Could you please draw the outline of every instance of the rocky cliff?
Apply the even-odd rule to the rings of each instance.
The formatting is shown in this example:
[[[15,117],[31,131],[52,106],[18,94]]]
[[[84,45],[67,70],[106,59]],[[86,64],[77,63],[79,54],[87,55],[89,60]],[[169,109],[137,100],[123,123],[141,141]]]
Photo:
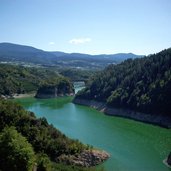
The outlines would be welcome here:
[[[38,89],[36,94],[35,97],[38,98],[54,98],[62,96],[70,96],[74,95],[74,89],[72,87],[65,85],[61,87],[62,86],[56,85],[44,85],[42,86]]]

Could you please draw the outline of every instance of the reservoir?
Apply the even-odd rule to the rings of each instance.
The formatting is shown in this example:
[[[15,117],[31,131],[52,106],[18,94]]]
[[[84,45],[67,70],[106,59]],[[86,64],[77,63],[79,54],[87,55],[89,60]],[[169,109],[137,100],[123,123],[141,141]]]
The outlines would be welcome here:
[[[24,108],[35,113],[37,117],[45,117],[49,123],[54,125],[58,129],[69,137],[72,138],[77,139],[86,144],[90,144],[97,148],[102,149],[106,151],[111,155],[110,159],[103,163],[103,167],[108,171],[171,171],[168,167],[163,164],[163,160],[164,160],[171,150],[171,129],[167,129],[156,126],[135,121],[123,118],[107,116],[100,112],[96,110],[89,107],[77,105],[72,103],[72,97],[62,97],[54,99],[36,99],[32,97],[28,97],[14,100],[25,106]]]

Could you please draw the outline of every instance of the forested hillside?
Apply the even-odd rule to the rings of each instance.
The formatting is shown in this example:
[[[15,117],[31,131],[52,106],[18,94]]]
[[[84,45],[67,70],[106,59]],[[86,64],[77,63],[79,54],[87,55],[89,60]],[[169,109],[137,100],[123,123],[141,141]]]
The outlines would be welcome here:
[[[77,140],[73,140],[67,137],[58,130],[51,125],[50,126],[45,118],[41,118],[37,119],[34,114],[23,109],[19,104],[9,101],[0,99],[0,170],[5,171],[9,170],[18,171],[32,171],[34,167],[37,167],[37,171],[50,171],[54,170],[63,171],[81,171],[96,170],[94,169],[74,166],[72,161],[72,157],[77,156],[83,152],[90,149],[90,146],[84,145]],[[68,162],[67,165],[63,163],[65,158],[65,162]]]
[[[54,84],[56,85],[60,84],[64,84],[67,86],[69,90],[73,90],[73,86],[68,79],[60,75],[55,72],[49,70],[37,68],[31,68],[18,66],[10,65],[0,64],[0,95],[10,95],[17,94],[28,93],[33,91],[37,91],[37,89],[43,85],[50,85]],[[65,87],[60,87],[63,88]]]
[[[65,69],[62,69],[58,70],[59,73],[64,76],[69,78],[73,81],[84,81],[86,82],[90,77],[91,76],[97,72],[99,71],[95,70],[88,70],[74,69],[69,68]]]
[[[160,52],[156,54],[152,55],[139,59],[129,59],[117,65],[111,65],[109,66],[101,72],[97,74],[89,80],[87,87],[77,94],[76,98],[88,99],[92,99],[105,102],[110,106],[122,108],[127,108],[147,113],[151,113],[167,115],[171,116],[171,62],[171,48]]]

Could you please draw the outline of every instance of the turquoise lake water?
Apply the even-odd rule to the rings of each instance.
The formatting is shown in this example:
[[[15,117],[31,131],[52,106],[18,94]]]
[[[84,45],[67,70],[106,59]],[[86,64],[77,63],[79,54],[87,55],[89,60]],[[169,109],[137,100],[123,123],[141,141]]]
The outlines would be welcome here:
[[[116,117],[107,116],[100,112],[94,109],[84,106],[76,105],[72,103],[72,97],[63,97],[55,99],[37,99],[31,97],[14,100],[22,104],[26,109],[35,113],[37,117],[46,117],[49,123],[51,123],[58,129],[64,133],[71,138],[78,139],[83,143],[93,145],[94,147],[102,149],[106,151],[111,155],[110,159],[103,164],[104,168],[108,171],[171,171],[168,167],[163,164],[163,159],[168,155],[171,150],[171,129],[167,129],[127,119]]]

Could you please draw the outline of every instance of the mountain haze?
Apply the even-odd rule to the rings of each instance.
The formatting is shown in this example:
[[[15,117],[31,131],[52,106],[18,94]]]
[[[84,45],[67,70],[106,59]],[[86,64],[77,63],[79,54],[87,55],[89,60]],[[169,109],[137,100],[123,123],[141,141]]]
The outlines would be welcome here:
[[[137,55],[130,53],[121,53],[108,55],[104,54],[96,55],[83,54],[79,53],[66,53],[58,51],[50,52],[41,50],[33,47],[9,43],[0,43],[0,62],[7,62],[21,64],[27,64],[31,65],[31,64],[43,66],[55,66],[64,68],[67,67],[75,68],[90,69],[98,69],[103,68],[108,65],[111,64],[117,64],[126,59],[131,58],[137,58],[142,57],[141,55]]]

